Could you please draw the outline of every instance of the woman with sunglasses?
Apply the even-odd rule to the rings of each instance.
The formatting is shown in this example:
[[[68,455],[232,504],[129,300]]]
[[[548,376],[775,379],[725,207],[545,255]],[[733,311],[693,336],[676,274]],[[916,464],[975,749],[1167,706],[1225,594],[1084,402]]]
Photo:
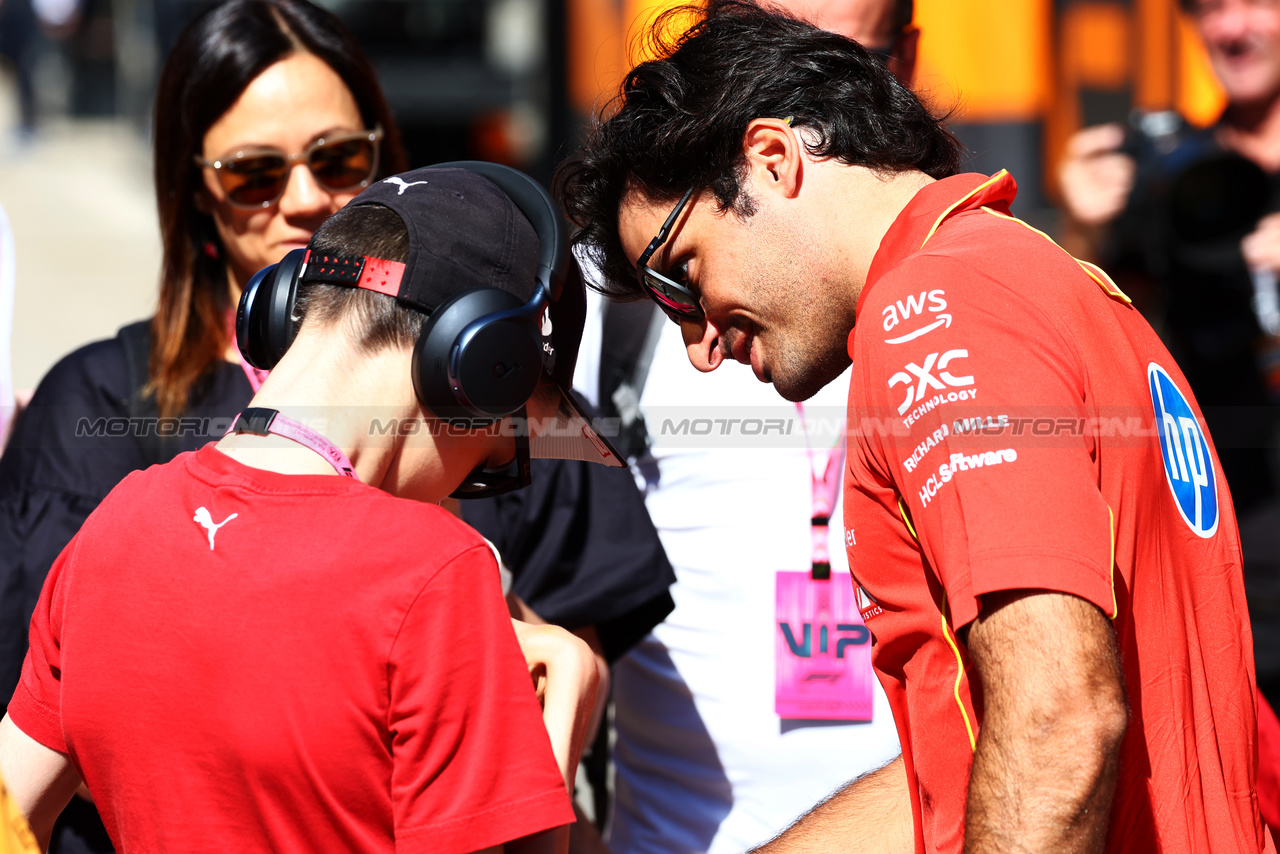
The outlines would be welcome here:
[[[259,378],[241,364],[233,337],[233,313],[241,291],[254,271],[280,260],[289,249],[305,246],[316,228],[372,181],[406,168],[398,134],[370,63],[335,16],[303,0],[231,0],[201,16],[183,31],[164,67],[157,92],[154,132],[155,177],[164,257],[156,316],[122,329],[116,338],[91,344],[67,356],[52,369],[17,422],[0,466],[0,712],[15,689],[26,647],[26,628],[43,580],[57,555],[100,501],[126,475],[217,439],[252,395]],[[74,798],[52,840],[54,852],[110,850],[92,805]]]

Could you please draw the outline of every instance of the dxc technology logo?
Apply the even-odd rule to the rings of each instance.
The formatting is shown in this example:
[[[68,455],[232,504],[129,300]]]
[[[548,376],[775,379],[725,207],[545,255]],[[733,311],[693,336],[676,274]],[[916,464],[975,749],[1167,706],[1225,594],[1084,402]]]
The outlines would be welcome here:
[[[1216,531],[1219,519],[1219,506],[1213,460],[1204,434],[1187,399],[1167,372],[1154,362],[1148,365],[1148,380],[1158,428],[1166,478],[1181,516],[1195,534],[1203,538],[1212,537]]]

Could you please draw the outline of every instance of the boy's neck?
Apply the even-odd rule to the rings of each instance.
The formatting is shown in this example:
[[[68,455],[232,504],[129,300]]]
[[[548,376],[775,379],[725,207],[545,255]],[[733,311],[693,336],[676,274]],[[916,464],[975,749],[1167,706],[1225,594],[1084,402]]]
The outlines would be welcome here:
[[[404,430],[373,430],[375,421],[383,425],[423,419],[410,380],[410,351],[406,348],[384,348],[372,353],[360,351],[345,335],[335,329],[311,331],[310,327],[303,330],[252,400],[251,406],[275,410],[320,434],[348,456],[361,482],[380,487],[402,449]],[[228,435],[217,443],[218,450],[249,466],[283,474],[338,475],[326,457],[295,441],[278,435],[261,436],[246,433]]]

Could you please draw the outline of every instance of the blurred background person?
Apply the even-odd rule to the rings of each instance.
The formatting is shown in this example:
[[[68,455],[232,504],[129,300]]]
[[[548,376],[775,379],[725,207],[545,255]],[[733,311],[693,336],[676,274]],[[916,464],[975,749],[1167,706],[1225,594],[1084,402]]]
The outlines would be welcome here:
[[[690,370],[679,325],[669,322],[652,303],[611,304],[595,296],[582,351],[598,354],[598,363],[582,360],[574,383],[609,415],[617,417],[650,513],[676,570],[675,610],[614,669],[616,796],[606,842],[614,854],[729,854],[764,843],[854,776],[881,767],[899,754],[896,730],[886,699],[869,666],[870,634],[863,625],[847,569],[839,490],[844,470],[844,420],[848,374],[799,406],[787,402],[745,368],[728,377],[712,377]],[[774,6],[863,42],[906,82],[912,79],[919,33],[912,22],[912,0],[794,0]],[[782,420],[791,425],[791,443],[731,430],[702,441],[672,435],[669,425],[701,419]]]
[[[35,131],[36,121],[36,111],[35,68],[40,45],[40,35],[35,8],[31,0],[5,0],[0,6],[0,56],[9,62],[15,78],[19,110],[19,118],[15,133],[20,141],[27,141]]]
[[[1132,283],[1145,312],[1157,322],[1205,410],[1241,517],[1275,497],[1276,488],[1266,456],[1275,425],[1270,403],[1280,400],[1280,365],[1268,366],[1266,359],[1280,330],[1280,304],[1276,303],[1275,273],[1280,269],[1280,215],[1262,216],[1280,205],[1280,6],[1257,0],[1184,0],[1229,101],[1215,126],[1196,129],[1172,112],[1138,115],[1131,129],[1115,124],[1084,129],[1071,139],[1059,172],[1070,234],[1083,251]]]
[[[1264,606],[1280,579],[1280,521],[1274,460],[1280,386],[1280,309],[1275,282],[1280,266],[1280,120],[1280,6],[1268,0],[1181,0],[1226,97],[1225,107],[1212,125],[1198,128],[1173,111],[1136,113],[1128,126],[1114,123],[1087,128],[1071,137],[1058,170],[1067,224],[1064,239],[1068,248],[1102,264],[1135,299],[1176,357],[1206,415],[1239,516],[1246,578],[1255,629],[1259,688],[1274,701],[1280,680],[1274,637],[1276,614]]]

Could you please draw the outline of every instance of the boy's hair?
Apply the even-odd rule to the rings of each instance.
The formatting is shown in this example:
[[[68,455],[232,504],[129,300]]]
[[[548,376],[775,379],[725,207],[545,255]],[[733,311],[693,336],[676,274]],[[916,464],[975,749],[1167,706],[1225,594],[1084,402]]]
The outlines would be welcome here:
[[[402,304],[393,297],[365,289],[329,284],[305,283],[300,286],[295,311],[302,322],[311,319],[323,324],[346,323],[356,335],[361,348],[367,352],[398,346],[413,347],[428,318],[426,314]],[[377,204],[344,207],[323,223],[315,233],[309,245],[313,253],[343,256],[362,255],[402,263],[407,262],[409,254],[409,237],[403,221],[396,212]]]
[[[688,189],[711,190],[721,210],[749,217],[752,203],[742,192],[745,163],[743,141],[748,123],[759,117],[793,118],[792,125],[803,130],[810,154],[891,173],[918,169],[938,179],[959,171],[961,145],[942,125],[877,59],[852,40],[741,0],[709,0],[706,6],[673,8],[657,18],[647,34],[657,58],[638,65],[628,74],[611,119],[595,123],[584,146],[558,169],[555,185],[570,220],[581,228],[574,242],[591,253],[604,272],[603,292],[629,300],[643,296],[618,236],[618,210],[628,194],[638,191],[650,201],[675,203]],[[677,38],[668,35],[692,15],[702,19]]]

